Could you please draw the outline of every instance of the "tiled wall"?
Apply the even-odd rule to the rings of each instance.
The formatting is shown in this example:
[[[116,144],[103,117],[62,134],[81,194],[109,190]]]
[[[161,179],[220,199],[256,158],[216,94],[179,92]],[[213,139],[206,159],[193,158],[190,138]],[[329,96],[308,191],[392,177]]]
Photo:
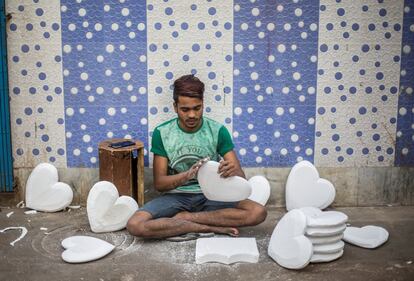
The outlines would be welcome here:
[[[242,162],[250,166],[290,166],[303,159],[314,161],[315,106],[317,78],[318,14],[318,1],[272,1],[235,1],[234,14],[234,133],[236,146]]]
[[[62,61],[62,45],[60,12],[60,3],[56,1],[6,1],[6,10],[12,17],[7,26],[7,34],[10,100],[10,106],[14,167],[32,167],[41,162],[49,162],[59,167],[66,167],[67,155],[65,131],[65,94],[63,90]]]
[[[147,143],[148,120],[147,65],[147,40],[146,7],[144,1],[126,1],[122,4],[110,1],[84,1],[77,3],[72,0],[61,0],[63,67],[66,118],[67,163],[69,167],[90,166],[97,166],[97,144],[104,139],[116,137],[122,137],[138,139]]]
[[[403,1],[340,1],[339,5],[336,1],[321,0],[320,5],[318,73],[318,84],[316,100],[317,105],[315,150],[317,154],[316,161],[318,165],[341,164],[352,166],[364,165],[371,166],[390,166],[394,165],[396,134],[396,129],[400,67],[403,9]]]
[[[7,11],[13,15],[7,26],[14,167],[31,167],[41,162],[50,162],[59,167],[98,167],[97,145],[103,139],[117,137],[140,139],[145,143],[147,153],[153,128],[161,122],[173,117],[171,85],[176,77],[193,72],[206,83],[206,115],[225,124],[232,133],[237,152],[244,167],[270,167],[291,166],[304,158],[320,166],[342,167],[371,166],[414,166],[414,2],[407,0],[381,1],[301,0],[234,1],[204,0],[181,1],[175,0],[59,0],[7,0]]]

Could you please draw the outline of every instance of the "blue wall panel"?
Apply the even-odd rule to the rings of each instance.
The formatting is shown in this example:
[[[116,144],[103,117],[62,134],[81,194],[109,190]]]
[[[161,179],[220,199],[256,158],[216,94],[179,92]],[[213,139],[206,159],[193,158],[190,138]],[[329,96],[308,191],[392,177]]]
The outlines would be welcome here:
[[[403,30],[402,39],[401,66],[400,91],[398,105],[397,132],[397,136],[395,160],[395,166],[414,166],[414,95],[413,91],[414,87],[414,1],[405,0],[404,8]]]
[[[244,166],[291,166],[301,159],[305,159],[313,162],[314,132],[314,122],[316,102],[315,97],[317,65],[318,34],[317,30],[319,11],[319,1],[271,1],[260,1],[253,3],[246,1],[235,1],[234,20],[234,98],[233,102],[234,112],[234,121],[233,134],[238,154]]]
[[[66,7],[62,15],[62,31],[63,65],[66,119],[67,163],[69,167],[92,167],[97,165],[98,152],[97,147],[99,142],[108,138],[123,137],[127,136],[143,141],[148,149],[147,103],[147,73],[146,52],[147,46],[146,27],[146,8],[145,1],[131,1],[124,3],[117,1],[86,1],[78,4],[73,1],[65,0],[61,4]]]

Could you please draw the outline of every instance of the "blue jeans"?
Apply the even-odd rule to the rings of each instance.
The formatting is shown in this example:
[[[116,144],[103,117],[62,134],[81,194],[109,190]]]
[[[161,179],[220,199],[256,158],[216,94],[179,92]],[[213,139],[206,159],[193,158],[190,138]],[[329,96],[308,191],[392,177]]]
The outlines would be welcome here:
[[[154,199],[146,204],[141,208],[137,211],[145,211],[151,214],[154,219],[165,217],[172,217],[178,213],[184,211],[193,212],[208,211],[212,211],[227,208],[235,208],[238,202],[221,202],[208,200],[202,193],[165,193],[159,197]]]

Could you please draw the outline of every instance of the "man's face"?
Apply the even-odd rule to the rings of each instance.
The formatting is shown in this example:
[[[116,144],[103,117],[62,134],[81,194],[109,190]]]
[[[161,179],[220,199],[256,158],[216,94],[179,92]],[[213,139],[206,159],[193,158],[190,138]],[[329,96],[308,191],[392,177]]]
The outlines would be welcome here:
[[[174,107],[175,111],[178,115],[179,123],[181,128],[186,131],[190,132],[195,131],[200,127],[202,123],[203,107],[203,102],[201,99],[197,98],[182,96],[178,96],[178,102],[174,103]]]

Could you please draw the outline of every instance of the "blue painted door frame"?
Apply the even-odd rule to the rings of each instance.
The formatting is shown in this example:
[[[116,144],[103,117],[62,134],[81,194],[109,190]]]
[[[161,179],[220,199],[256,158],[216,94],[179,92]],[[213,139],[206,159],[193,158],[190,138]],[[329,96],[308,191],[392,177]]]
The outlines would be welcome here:
[[[13,175],[11,138],[10,121],[9,99],[8,88],[7,63],[6,27],[5,0],[0,0],[0,54],[1,58],[0,75],[0,192],[13,192]]]

